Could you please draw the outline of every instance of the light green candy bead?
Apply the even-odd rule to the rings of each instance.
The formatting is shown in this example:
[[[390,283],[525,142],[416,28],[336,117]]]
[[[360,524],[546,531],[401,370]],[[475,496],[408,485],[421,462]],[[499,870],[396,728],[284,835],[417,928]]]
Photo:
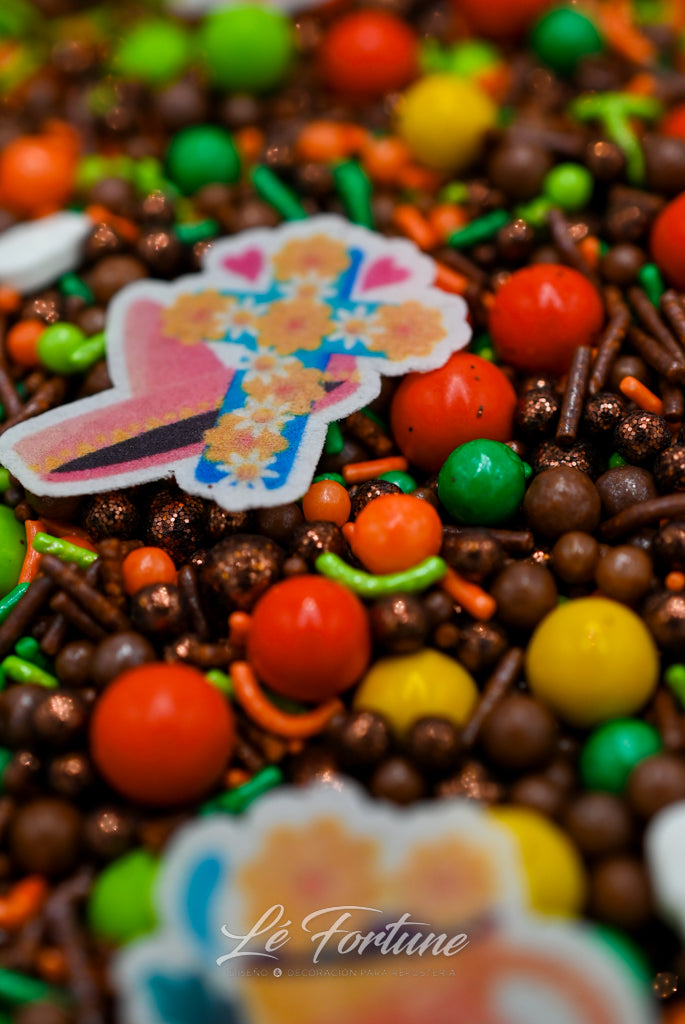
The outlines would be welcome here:
[[[124,944],[153,929],[156,921],[152,898],[152,891],[158,868],[158,860],[146,851],[139,849],[131,852],[108,865],[96,879],[92,889],[88,906],[88,920],[93,931],[99,938],[117,945]]]

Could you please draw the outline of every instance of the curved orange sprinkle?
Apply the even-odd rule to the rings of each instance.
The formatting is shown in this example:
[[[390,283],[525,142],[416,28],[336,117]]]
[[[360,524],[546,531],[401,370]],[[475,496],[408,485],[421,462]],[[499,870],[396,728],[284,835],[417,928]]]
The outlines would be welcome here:
[[[409,238],[421,249],[426,250],[434,248],[438,243],[438,236],[428,221],[417,208],[409,204],[400,204],[394,208],[393,222],[405,236]]]
[[[348,464],[342,468],[342,475],[346,483],[358,483],[375,478],[384,473],[395,471],[405,472],[409,466],[407,460],[401,456],[373,460]]]
[[[286,738],[307,738],[321,732],[335,714],[342,710],[344,706],[340,700],[333,699],[321,704],[312,711],[294,715],[280,710],[271,703],[262,690],[249,663],[237,661],[230,665],[230,675],[234,685],[235,699],[253,721],[267,731]]]
[[[455,294],[464,295],[467,289],[469,283],[468,278],[449,267],[445,264],[435,260],[435,267],[436,269],[434,285],[442,290]]]
[[[442,587],[454,601],[458,604],[474,618],[480,621],[488,621],[494,614],[497,607],[495,599],[489,594],[477,585],[466,580],[449,567],[445,576],[441,582]]]
[[[629,0],[606,0],[596,6],[596,12],[599,19],[602,32],[612,50],[631,61],[641,65],[654,63],[657,55],[657,50],[653,42],[640,32],[635,25]]]
[[[620,391],[642,409],[649,412],[659,415],[663,415],[663,404],[660,398],[635,377],[628,375],[622,379],[619,385]]]
[[[26,520],[25,524],[27,548],[18,583],[30,582],[36,576],[41,558],[41,553],[35,550],[33,546],[33,540],[38,532],[45,532],[45,526],[43,522],[39,520]]]
[[[47,897],[49,889],[46,879],[38,875],[31,875],[20,880],[5,894],[0,899],[0,928],[7,930],[15,930],[19,928],[36,914]]]
[[[110,211],[107,207],[99,204],[93,204],[86,207],[85,212],[95,223],[104,223],[110,226],[124,239],[129,242],[136,242],[140,234],[140,229],[133,221],[115,214]]]

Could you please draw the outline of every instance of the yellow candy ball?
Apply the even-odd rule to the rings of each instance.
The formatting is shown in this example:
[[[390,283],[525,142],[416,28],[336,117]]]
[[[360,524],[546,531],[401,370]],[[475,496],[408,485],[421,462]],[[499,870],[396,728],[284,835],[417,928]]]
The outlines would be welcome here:
[[[592,597],[568,601],[547,615],[534,632],[526,653],[526,669],[529,686],[535,696],[546,703],[570,724],[588,727],[617,718],[629,717],[641,708],[654,691],[658,680],[659,666],[658,653],[651,635],[640,618],[626,606],[605,598]]]
[[[371,711],[383,716],[399,736],[407,732],[418,719],[429,716],[444,718],[462,727],[470,716],[478,696],[476,685],[470,674],[454,660],[436,650],[426,649],[415,654],[384,658],[375,663],[359,685],[354,700],[354,709]]]
[[[496,124],[497,108],[485,92],[473,81],[447,74],[436,74],[424,77],[409,88],[400,101],[397,120],[397,132],[420,162],[437,171],[456,172],[467,166],[478,154],[487,131]]]
[[[517,806],[502,806],[489,809],[492,817],[509,832],[519,846],[523,870],[528,884],[531,908],[541,913],[553,915],[572,916],[578,915],[582,909],[586,894],[586,875],[581,858],[575,846],[562,830],[541,814],[531,809]]]

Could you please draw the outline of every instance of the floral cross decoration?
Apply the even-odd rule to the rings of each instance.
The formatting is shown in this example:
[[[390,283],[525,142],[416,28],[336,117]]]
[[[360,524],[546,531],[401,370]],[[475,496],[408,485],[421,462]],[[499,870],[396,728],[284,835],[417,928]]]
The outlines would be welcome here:
[[[433,287],[435,265],[409,242],[385,238],[334,216],[322,216],[278,228],[246,232],[211,246],[202,272],[169,284],[146,281],[127,286],[111,303],[107,323],[107,361],[114,389],[53,410],[8,431],[0,443],[0,460],[32,491],[55,496],[130,486],[173,474],[185,491],[214,499],[228,510],[274,505],[298,499],[308,487],[323,447],[328,424],[366,406],[379,393],[381,376],[436,368],[471,338],[463,300]]]
[[[156,888],[157,928],[120,951],[115,966],[115,981],[121,997],[121,1020],[138,1024],[383,1024],[424,1024],[429,1020],[466,1024],[655,1024],[646,987],[593,931],[575,921],[537,917],[527,907],[526,887],[510,838],[484,809],[458,799],[400,809],[368,798],[347,780],[341,791],[332,786],[282,787],[260,798],[241,819],[218,814],[190,823],[177,835],[166,854]],[[444,937],[439,953],[430,936]]]

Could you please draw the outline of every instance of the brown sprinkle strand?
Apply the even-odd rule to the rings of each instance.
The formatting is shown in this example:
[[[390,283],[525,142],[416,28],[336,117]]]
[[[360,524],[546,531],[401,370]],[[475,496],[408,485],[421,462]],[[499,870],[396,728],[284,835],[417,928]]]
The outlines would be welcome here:
[[[657,339],[662,346],[679,362],[685,362],[685,354],[675,338],[663,321],[656,308],[642,288],[633,285],[628,291],[628,296],[631,304],[647,332]]]
[[[524,651],[517,647],[511,647],[502,657],[487,681],[480,699],[471,718],[466,725],[463,732],[462,739],[465,748],[469,749],[475,743],[483,723],[488,715],[517,681],[523,666]]]
[[[55,585],[52,579],[39,575],[31,584],[11,611],[6,620],[0,626],[0,657],[7,655],[17,641],[29,628],[36,617],[55,589]]]
[[[588,383],[588,392],[592,397],[604,389],[614,363],[620,351],[630,323],[630,314],[626,306],[621,302],[610,308],[610,319],[599,341],[596,355]]]
[[[635,532],[643,527],[661,519],[670,519],[685,515],[685,493],[680,492],[656,497],[630,506],[604,522],[600,528],[603,540],[611,541]]]
[[[556,437],[557,441],[564,443],[571,443],[576,440],[588,384],[592,359],[592,353],[589,346],[580,346],[574,352],[563,397]]]
[[[193,630],[199,640],[205,640],[209,635],[209,626],[203,609],[195,569],[190,565],[185,565],[178,571],[178,586],[181,593],[181,597]]]
[[[126,615],[93,586],[75,566],[67,565],[54,556],[44,555],[41,561],[41,566],[45,574],[55,581],[75,602],[109,631],[128,631],[131,627],[130,621]]]
[[[638,353],[656,372],[665,377],[668,381],[673,382],[681,378],[685,367],[677,361],[673,360],[671,356],[656,339],[639,328],[632,326],[629,330],[629,337],[633,346]]]

